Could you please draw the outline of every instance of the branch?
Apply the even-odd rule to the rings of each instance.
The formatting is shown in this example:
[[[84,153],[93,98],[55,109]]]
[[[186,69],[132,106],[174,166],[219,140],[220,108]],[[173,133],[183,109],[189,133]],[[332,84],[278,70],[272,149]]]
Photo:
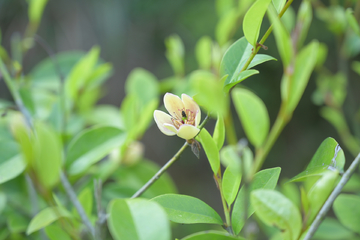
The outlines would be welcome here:
[[[343,175],[341,179],[320,210],[315,219],[311,225],[304,239],[305,240],[310,240],[311,238],[315,233],[326,214],[329,210],[336,198],[341,192],[342,189],[349,180],[351,176],[357,168],[360,162],[360,152],[347,170]]]
[[[173,163],[177,161],[182,153],[189,145],[187,141],[184,144],[172,158],[155,174],[149,181],[134,194],[131,198],[134,198],[138,197],[146,191],[152,184],[156,182],[159,178]],[[199,127],[201,129],[202,129],[208,120],[208,115],[207,115]]]
[[[71,185],[64,172],[61,171],[60,174],[60,178],[63,186],[70,200],[76,209],[79,214],[80,217],[85,226],[86,226],[93,237],[95,238],[95,229],[92,225],[83,208],[81,204],[78,200],[75,192],[72,188]]]

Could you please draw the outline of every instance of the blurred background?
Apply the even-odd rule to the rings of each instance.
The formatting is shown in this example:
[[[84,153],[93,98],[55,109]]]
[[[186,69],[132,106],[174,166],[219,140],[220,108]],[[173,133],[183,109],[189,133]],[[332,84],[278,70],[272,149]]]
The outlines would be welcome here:
[[[110,79],[105,85],[105,93],[99,103],[119,106],[125,94],[124,87],[127,76],[134,68],[141,67],[153,73],[160,81],[172,75],[172,69],[165,56],[166,49],[164,41],[169,35],[176,34],[184,41],[185,51],[185,68],[187,74],[198,68],[194,53],[194,47],[198,39],[205,35],[215,38],[215,28],[219,19],[216,9],[216,0],[179,0],[175,1],[159,0],[102,0],[66,0],[58,1],[50,0],[46,6],[38,33],[51,47],[56,53],[64,51],[75,50],[89,51],[92,46],[97,45],[101,47],[101,58],[113,64],[114,72]],[[268,156],[263,168],[280,166],[282,170],[280,178],[291,178],[303,170],[322,141],[328,137],[333,137],[342,145],[341,140],[335,130],[319,113],[319,107],[313,103],[312,96],[316,88],[316,74],[313,74],[298,107],[295,112],[291,121],[285,128]],[[222,208],[219,194],[212,177],[212,172],[203,152],[198,160],[189,149],[182,155],[180,160],[168,170],[180,193],[194,196],[203,200],[220,212]],[[348,63],[339,53],[339,38],[328,30],[326,23],[318,19],[315,14],[305,44],[314,38],[328,46],[328,53],[325,65],[333,74],[341,70],[348,74],[347,96],[343,106],[351,131],[358,132],[360,116],[356,111],[359,107],[360,77],[350,70]],[[262,98],[268,109],[271,121],[275,120],[280,104],[280,82],[283,69],[272,34],[265,43],[269,50],[259,50],[279,60],[267,62],[257,67],[260,73],[244,81],[243,85],[251,89]],[[10,40],[17,34],[23,34],[28,23],[27,12],[27,2],[23,0],[0,0],[0,26],[2,34],[2,42],[6,49],[10,49]],[[145,157],[162,166],[184,144],[181,138],[164,136],[153,123],[151,128],[146,132],[142,140],[145,147]],[[24,58],[24,72],[28,73],[37,63],[49,55],[38,45],[35,45]],[[233,113],[238,139],[245,137],[236,113]],[[2,98],[11,98],[3,82],[0,82],[0,94]],[[302,1],[293,1],[292,10],[296,13]],[[235,40],[243,36],[240,26],[232,39]],[[347,159],[347,167],[353,159],[352,155],[344,148]],[[268,18],[264,19],[261,34],[269,27]],[[205,127],[212,132],[215,121],[212,119]],[[350,56],[350,60],[360,60],[359,56]],[[182,231],[182,226],[178,226],[178,232]],[[318,2],[327,5],[329,1]],[[195,228],[201,228],[201,226],[191,226]]]

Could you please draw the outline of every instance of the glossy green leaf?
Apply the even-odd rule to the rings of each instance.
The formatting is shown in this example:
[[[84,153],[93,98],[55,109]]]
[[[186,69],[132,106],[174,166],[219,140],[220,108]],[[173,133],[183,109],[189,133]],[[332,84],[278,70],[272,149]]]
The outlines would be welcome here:
[[[73,100],[77,99],[79,90],[84,87],[85,84],[93,72],[95,66],[98,61],[98,59],[100,52],[100,48],[98,47],[93,47],[84,57],[80,59],[77,63],[72,69],[65,81],[65,90],[68,97]]]
[[[130,194],[125,197],[130,197],[158,172],[161,167],[151,161],[147,160],[141,160],[137,164],[127,167],[123,167],[116,171],[114,175],[116,182],[112,185],[111,189],[104,188],[104,195],[107,191],[109,195],[111,195],[113,198],[122,196],[123,194],[121,191],[124,187],[131,188]],[[159,195],[169,193],[176,193],[177,191],[176,187],[169,175],[165,172],[158,180],[145,191],[142,197],[148,198],[152,198]]]
[[[298,11],[297,20],[297,21],[300,26],[301,23],[301,30],[300,30],[297,42],[297,47],[299,50],[302,46],[305,40],[309,30],[309,28],[311,24],[313,15],[311,3],[310,1],[302,1]]]
[[[248,68],[241,72],[240,72],[243,68],[246,62],[249,58],[251,54],[253,46],[247,42],[246,38],[242,37],[230,46],[225,53],[221,62],[220,67],[221,75],[223,76],[227,74],[228,76],[224,84],[225,88],[227,91],[233,86],[249,77],[259,72],[255,70],[247,70],[257,65],[270,60],[277,60],[270,56],[262,54],[257,54],[251,62]]]
[[[213,136],[213,138],[217,146],[219,151],[222,147],[224,143],[225,139],[225,125],[223,117],[220,115],[219,114],[215,125]]]
[[[305,170],[290,180],[291,181],[302,181],[311,176],[320,176],[329,169],[336,169],[340,172],[343,172],[345,162],[345,158],[344,153],[340,146],[334,139],[329,137],[324,140],[321,144],[312,158],[309,164]]]
[[[243,29],[244,35],[249,43],[253,46],[256,47],[257,42],[259,35],[262,21],[265,14],[268,6],[271,1],[272,0],[257,0],[250,8],[245,15],[243,21]]]
[[[233,81],[227,82],[226,80],[225,84],[224,89],[225,92],[229,92],[231,89],[233,87],[244,80],[251,76],[259,73],[259,71],[250,69],[252,70],[246,70],[239,73]]]
[[[211,58],[212,50],[212,42],[211,38],[207,36],[202,36],[198,41],[195,48],[195,52],[197,61],[200,68],[205,70],[209,70],[211,66],[211,62],[212,56]]]
[[[226,113],[228,108],[228,100],[225,95],[222,89],[222,83],[218,80],[214,74],[203,70],[199,70],[192,73],[189,78],[189,82],[192,88],[197,94],[193,97],[197,104],[198,104],[207,110],[211,115],[216,116],[219,114],[223,116],[227,114]]]
[[[272,0],[272,2],[278,14],[279,13],[280,13],[284,6],[286,2],[286,0]]]
[[[204,127],[200,132],[196,138],[202,145],[203,148],[205,152],[211,167],[212,170],[216,175],[220,169],[220,160],[219,151],[217,146],[215,142],[209,133]]]
[[[136,69],[132,70],[128,77],[126,81],[125,88],[126,93],[129,94],[134,94],[139,100],[140,98],[140,104],[143,106],[147,104],[150,100],[157,99],[159,95],[159,84],[157,79],[153,74],[148,71],[144,69],[138,68],[134,68]]]
[[[30,0],[29,3],[29,7],[28,11],[29,19],[32,24],[39,24],[40,21],[45,7],[47,3],[47,0]]]
[[[257,189],[275,189],[281,170],[278,166],[277,168],[266,169],[259,172],[255,174],[254,178],[250,187],[248,190],[250,193]],[[245,204],[245,198],[246,194],[244,188],[245,187],[241,187],[240,191],[235,201],[231,218],[231,220],[235,234],[239,233],[243,227],[245,223],[245,208],[244,210]],[[249,218],[253,214],[255,210],[251,204],[247,211],[248,216],[246,217]]]
[[[230,165],[225,169],[222,180],[222,185],[224,197],[226,201],[229,206],[233,203],[239,190],[240,185],[241,181],[241,172],[237,172],[237,167],[231,167],[234,165]]]
[[[276,40],[276,44],[282,60],[283,61],[284,69],[286,69],[289,65],[293,57],[293,51],[291,39],[289,34],[280,20],[276,12],[276,11],[272,5],[270,5],[268,12],[269,17],[273,25],[275,38]]]
[[[353,14],[353,10],[349,8],[345,11],[347,21],[350,27],[354,32],[356,34],[359,36],[360,36],[360,28],[358,23],[354,15]]]
[[[48,188],[52,188],[59,181],[60,175],[63,159],[62,146],[61,142],[60,137],[55,131],[46,125],[39,122],[35,124],[35,129],[36,135],[33,146],[34,150],[34,160],[33,167],[36,173],[37,180],[41,182],[44,187]]]
[[[112,237],[116,240],[168,240],[171,238],[170,225],[166,213],[161,206],[155,202],[142,199],[117,199],[110,202],[107,209],[109,216],[107,223]]]
[[[226,232],[222,232],[213,230],[209,230],[209,231],[198,232],[185,237],[180,240],[233,240],[237,239],[240,240],[244,240],[244,238],[239,237],[235,237],[230,234]]]
[[[353,233],[343,226],[342,226],[338,220],[328,217],[321,222],[321,223],[314,235],[314,239],[327,240],[351,239],[354,239],[354,233]]]
[[[301,208],[301,199],[300,192],[298,187],[295,183],[286,181],[283,180],[281,184],[281,193],[285,195],[284,196],[291,200],[300,210]]]
[[[295,63],[294,71],[292,76],[284,75],[281,85],[281,92],[282,98],[286,103],[286,110],[288,113],[292,113],[298,104],[303,93],[306,87],[317,60],[317,52],[319,44],[317,41],[313,41],[300,51],[296,58]]]
[[[85,115],[87,122],[88,122],[92,125],[103,124],[109,126],[113,126],[118,128],[123,129],[125,128],[123,120],[119,111],[118,107],[113,106],[115,105],[99,104],[101,105],[96,105],[89,113]]]
[[[349,229],[357,233],[360,233],[360,227],[359,229],[360,221],[360,196],[347,194],[340,194],[335,200],[333,205],[333,209],[335,213],[335,214],[341,223]]]
[[[113,127],[99,126],[87,129],[82,132],[75,138],[70,142],[67,152],[67,156],[66,163],[68,167],[68,173],[73,175],[78,174],[84,171],[93,164],[99,161],[114,148],[119,147],[124,143],[126,136],[123,131],[117,128]]]
[[[168,215],[169,219],[174,222],[186,224],[201,223],[218,224],[222,225],[223,221],[216,211],[204,202],[194,197],[184,195],[176,194],[166,194],[154,198],[150,201],[154,201],[160,204],[165,210]]]
[[[237,27],[236,25],[238,17],[238,13],[236,9],[229,9],[225,14],[221,15],[216,27],[215,32],[216,39],[220,46],[224,45],[230,40],[231,36],[236,28]]]
[[[34,232],[39,230],[49,225],[60,218],[63,217],[71,218],[72,217],[70,213],[64,208],[60,207],[48,207],[39,212],[31,221],[26,231],[26,234],[29,235]]]
[[[70,240],[72,239],[67,232],[60,227],[56,225],[50,225],[46,227],[45,228],[45,232],[46,234],[50,240]]]
[[[184,67],[184,54],[185,52],[183,43],[181,39],[178,35],[173,35],[165,39],[166,52],[166,56],[176,76],[181,76],[183,75],[185,70]]]
[[[245,132],[250,142],[256,147],[260,147],[265,140],[269,132],[270,122],[267,110],[265,105],[260,98],[253,93],[248,90],[244,89],[234,89],[232,93],[232,97],[235,107],[240,119]]]
[[[313,221],[316,216],[334,188],[339,175],[337,171],[333,171],[327,170],[323,175],[312,187],[309,191],[308,194],[307,198],[309,202],[309,211],[307,214],[308,218],[307,219],[307,225],[310,225]]]
[[[22,155],[18,154],[4,162],[0,164],[0,184],[8,181],[18,176],[24,171],[26,167],[26,163],[23,158]]]
[[[302,225],[302,221],[300,212],[296,206],[288,199],[280,193],[274,190],[264,189],[259,189],[252,192],[250,196],[251,203],[255,210],[257,215],[262,221],[268,225],[277,227],[282,230],[285,230],[290,238],[290,239],[294,240],[298,239],[301,231]]]

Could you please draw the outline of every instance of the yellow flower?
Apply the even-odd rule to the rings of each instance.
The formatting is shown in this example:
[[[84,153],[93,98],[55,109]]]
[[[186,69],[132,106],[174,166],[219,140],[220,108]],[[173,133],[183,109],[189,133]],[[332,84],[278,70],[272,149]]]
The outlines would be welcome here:
[[[162,111],[156,110],[154,112],[154,118],[157,125],[161,132],[169,136],[177,135],[182,138],[187,140],[192,139],[199,133],[200,129],[198,128],[201,118],[201,112],[199,107],[197,103],[189,96],[185,94],[181,94],[181,99],[177,96],[170,93],[166,93],[164,97],[164,103],[165,107],[170,114],[170,115]]]

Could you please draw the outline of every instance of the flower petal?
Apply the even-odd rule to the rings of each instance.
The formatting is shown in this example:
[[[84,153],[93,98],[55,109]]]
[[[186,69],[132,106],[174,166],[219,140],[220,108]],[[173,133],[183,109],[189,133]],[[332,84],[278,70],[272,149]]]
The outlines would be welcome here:
[[[176,135],[178,131],[174,125],[170,124],[164,123],[164,127],[166,128],[174,134],[171,135]]]
[[[178,131],[177,135],[182,138],[187,140],[192,139],[199,133],[200,129],[197,128],[191,125],[186,124],[182,124],[184,125],[181,125]]]
[[[164,96],[164,103],[165,107],[170,114],[177,119],[182,119],[181,111],[184,109],[184,105],[182,101],[179,97],[175,95],[170,93],[166,93]]]
[[[176,134],[176,132],[174,132],[165,127],[164,124],[172,125],[171,116],[162,111],[156,110],[154,112],[154,119],[157,125],[161,132],[162,132],[166,135],[171,136]]]
[[[195,114],[196,114],[195,121],[195,126],[198,126],[200,122],[201,118],[201,112],[200,108],[196,102],[189,96],[185,94],[182,94],[181,97],[185,107],[185,109],[189,109],[191,111]]]

